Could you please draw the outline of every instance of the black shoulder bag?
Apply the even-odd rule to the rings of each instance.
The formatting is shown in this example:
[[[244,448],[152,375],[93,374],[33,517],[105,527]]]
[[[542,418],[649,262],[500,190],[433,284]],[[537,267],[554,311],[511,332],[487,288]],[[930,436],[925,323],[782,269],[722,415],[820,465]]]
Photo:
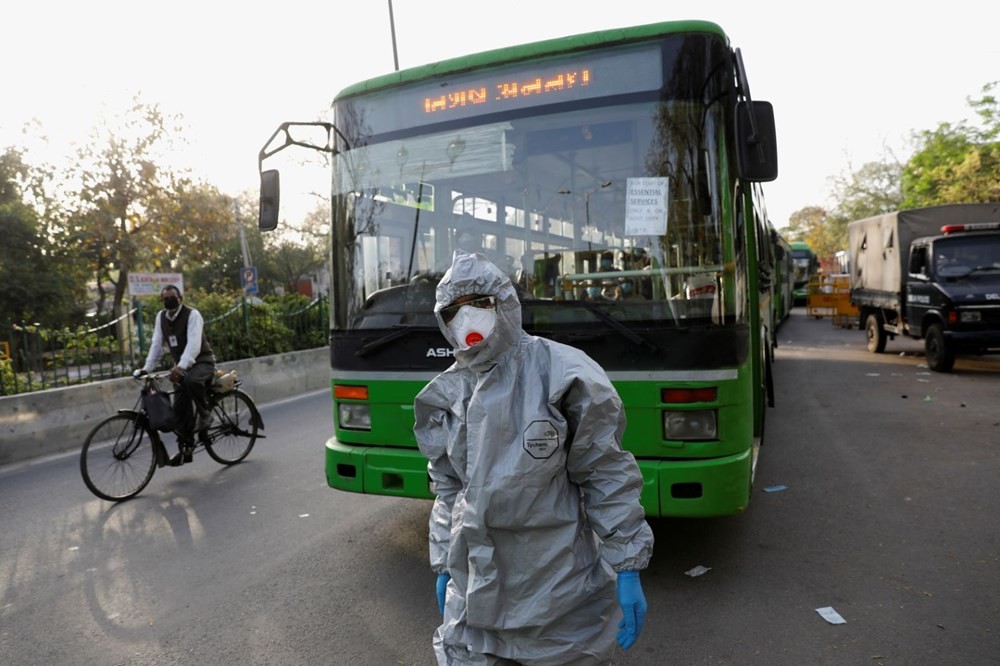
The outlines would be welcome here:
[[[173,432],[178,426],[169,394],[155,389],[144,389],[142,393],[142,405],[148,417],[151,427],[162,432]]]

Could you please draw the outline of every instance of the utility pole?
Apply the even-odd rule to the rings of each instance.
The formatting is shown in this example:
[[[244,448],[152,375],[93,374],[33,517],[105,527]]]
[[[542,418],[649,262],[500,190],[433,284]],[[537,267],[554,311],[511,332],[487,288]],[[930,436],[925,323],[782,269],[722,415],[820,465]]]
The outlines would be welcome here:
[[[399,71],[399,66],[395,32],[393,11],[392,0],[388,0],[389,15],[393,52],[394,63],[395,71]]]
[[[252,266],[248,245],[246,239],[244,227],[241,220],[238,202],[234,201],[234,210],[236,223],[239,231],[243,263],[243,267],[246,268]]]

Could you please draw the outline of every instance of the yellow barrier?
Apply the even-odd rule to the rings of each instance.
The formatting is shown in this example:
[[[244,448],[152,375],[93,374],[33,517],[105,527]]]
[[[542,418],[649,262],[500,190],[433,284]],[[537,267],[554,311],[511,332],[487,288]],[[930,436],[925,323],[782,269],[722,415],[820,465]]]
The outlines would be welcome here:
[[[822,275],[808,284],[807,314],[818,319],[828,316],[832,318],[835,326],[850,328],[858,319],[858,308],[850,303],[850,290],[849,275],[837,274],[839,275]]]
[[[6,341],[0,341],[0,360],[9,360],[10,356],[9,343]]]

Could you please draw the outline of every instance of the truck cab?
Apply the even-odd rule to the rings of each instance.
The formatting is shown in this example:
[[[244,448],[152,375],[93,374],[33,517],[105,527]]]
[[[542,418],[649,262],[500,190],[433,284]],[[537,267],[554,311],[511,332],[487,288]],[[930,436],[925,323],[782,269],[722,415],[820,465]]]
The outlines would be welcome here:
[[[938,371],[949,371],[953,365],[956,353],[986,353],[995,348],[1000,348],[1000,224],[958,224],[942,226],[940,235],[915,239],[910,246],[907,277],[903,294],[903,331],[912,338],[924,340],[929,368]]]
[[[886,342],[898,335],[923,340],[928,368],[938,372],[949,372],[954,365],[956,354],[1000,353],[1000,204],[995,203],[950,204],[891,212],[850,222],[847,230],[851,256],[850,299],[859,312],[859,325],[866,333],[869,352],[885,352]]]

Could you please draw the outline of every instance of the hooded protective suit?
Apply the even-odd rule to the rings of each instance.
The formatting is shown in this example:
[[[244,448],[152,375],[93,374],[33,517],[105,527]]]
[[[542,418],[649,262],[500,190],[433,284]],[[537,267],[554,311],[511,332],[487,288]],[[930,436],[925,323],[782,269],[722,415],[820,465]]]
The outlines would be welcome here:
[[[522,331],[520,303],[507,276],[481,255],[459,251],[437,289],[435,310],[442,333],[456,349],[460,348],[439,311],[467,294],[493,295],[497,300],[496,327],[480,344],[456,352],[456,362],[422,389],[415,401],[415,434],[437,494],[429,522],[430,562],[435,573],[450,573],[442,625],[436,630],[434,644],[439,664],[497,663],[486,654],[527,664],[608,664],[615,644],[616,571],[645,569],[652,553],[653,537],[639,500],[642,479],[633,456],[620,447],[625,421],[621,400],[603,370],[582,351]]]

